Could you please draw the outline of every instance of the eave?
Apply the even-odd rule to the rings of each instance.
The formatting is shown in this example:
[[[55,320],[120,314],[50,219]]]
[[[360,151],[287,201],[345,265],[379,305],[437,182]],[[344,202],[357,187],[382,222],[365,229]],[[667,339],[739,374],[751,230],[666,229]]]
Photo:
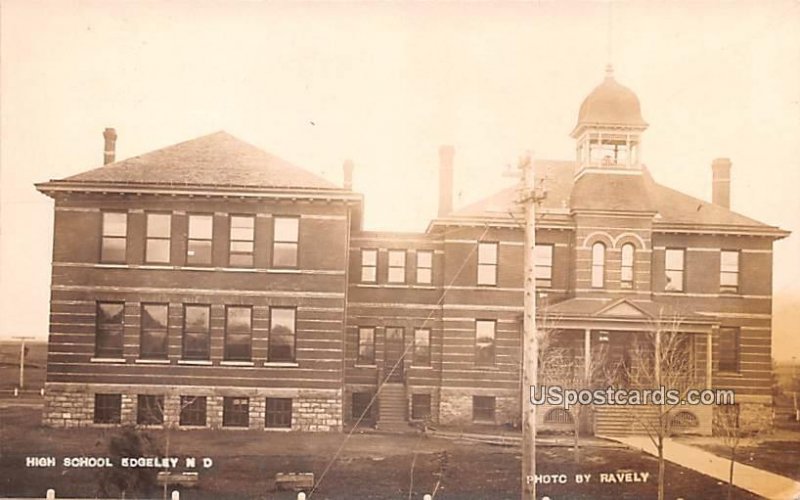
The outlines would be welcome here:
[[[355,192],[342,189],[313,189],[298,187],[279,188],[229,185],[191,185],[147,183],[112,183],[69,181],[54,180],[49,182],[41,183],[34,185],[38,190],[47,196],[54,197],[59,194],[81,193],[90,194],[101,194],[171,196],[202,197],[209,198],[214,197],[248,199],[319,200],[328,201],[363,202],[363,195]]]
[[[750,236],[771,238],[775,240],[783,239],[791,234],[791,232],[777,227],[764,225],[757,226],[737,225],[721,225],[705,224],[701,225],[688,223],[675,223],[654,221],[652,232],[658,233],[673,234],[697,234],[714,235],[737,236]]]

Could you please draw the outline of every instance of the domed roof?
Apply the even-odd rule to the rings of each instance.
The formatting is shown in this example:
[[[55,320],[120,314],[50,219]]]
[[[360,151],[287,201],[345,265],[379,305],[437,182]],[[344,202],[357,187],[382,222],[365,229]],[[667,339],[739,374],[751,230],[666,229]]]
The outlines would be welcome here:
[[[620,84],[614,79],[612,66],[608,65],[606,69],[606,76],[603,82],[594,89],[585,99],[580,108],[576,129],[583,125],[618,125],[638,127],[646,127],[647,123],[642,118],[639,100],[635,93],[628,88]]]

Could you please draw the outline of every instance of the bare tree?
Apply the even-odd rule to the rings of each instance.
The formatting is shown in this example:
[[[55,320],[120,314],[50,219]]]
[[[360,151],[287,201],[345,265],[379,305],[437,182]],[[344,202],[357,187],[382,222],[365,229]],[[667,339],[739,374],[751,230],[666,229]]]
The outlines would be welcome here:
[[[570,340],[562,337],[564,333],[551,328],[542,332],[540,342],[540,379],[543,385],[558,385],[564,389],[577,390],[590,390],[602,385],[606,385],[607,375],[606,370],[607,346],[603,344],[594,346],[587,360],[581,365],[573,347],[569,344]],[[592,405],[579,403],[570,406],[568,410],[571,420],[575,457],[575,461],[580,461],[581,430],[592,410]]]
[[[699,388],[691,347],[691,337],[681,331],[681,318],[677,315],[666,315],[662,313],[651,322],[651,329],[633,343],[630,354],[624,362],[619,364],[618,373],[624,377],[627,386],[631,388],[670,391],[676,396],[668,401],[660,397],[641,411],[633,411],[634,418],[657,448],[659,468],[658,473],[658,500],[664,500],[665,467],[664,443],[670,432],[670,425],[676,409],[690,390]],[[654,412],[646,411],[653,408]]]
[[[164,456],[170,457],[171,435],[171,430],[178,426],[178,422],[172,420],[168,423],[167,418],[166,405],[167,397],[157,397],[146,405],[142,405],[140,400],[138,407],[137,425],[159,425],[163,426],[164,445]],[[198,398],[195,396],[190,397],[179,398],[177,415],[179,420],[184,409],[190,406],[196,402]],[[167,500],[169,483],[165,480],[162,489],[162,499]],[[164,472],[170,471],[165,464]]]
[[[733,499],[733,482],[736,453],[742,441],[748,438],[754,438],[763,432],[767,431],[768,427],[757,422],[753,423],[744,429],[740,422],[739,415],[739,407],[736,405],[720,405],[714,419],[714,434],[718,436],[723,444],[727,449],[730,458],[728,487],[727,490],[727,500]]]

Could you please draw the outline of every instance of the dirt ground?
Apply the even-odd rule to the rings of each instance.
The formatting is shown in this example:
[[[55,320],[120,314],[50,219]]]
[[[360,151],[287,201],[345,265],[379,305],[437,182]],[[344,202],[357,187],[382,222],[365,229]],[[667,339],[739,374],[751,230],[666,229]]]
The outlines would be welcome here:
[[[213,458],[213,467],[200,471],[199,487],[185,490],[181,498],[295,498],[295,494],[274,492],[274,477],[277,472],[315,472],[319,487],[310,498],[387,499],[419,498],[437,488],[436,499],[499,499],[519,497],[521,459],[519,449],[472,443],[463,443],[417,435],[353,434],[345,443],[346,435],[338,433],[310,434],[254,431],[172,430],[169,434],[171,456]],[[59,498],[96,495],[101,469],[63,467],[63,457],[87,456],[109,457],[108,440],[121,432],[117,429],[50,429],[39,427],[40,409],[33,407],[3,407],[0,400],[0,496],[43,497],[47,488],[54,488]],[[656,493],[657,460],[627,449],[591,448],[583,449],[581,463],[576,463],[573,450],[563,447],[538,447],[538,473],[564,475],[567,484],[539,484],[538,493],[555,499],[652,498]],[[726,485],[692,471],[667,464],[667,498],[724,498]],[[600,474],[629,473],[628,480],[650,474],[646,482],[600,483]],[[57,466],[44,468],[26,467],[26,457],[52,457],[56,459]],[[157,445],[163,449],[167,431],[148,431]],[[577,484],[575,474],[591,474],[590,483]],[[737,489],[735,498],[752,499],[756,497]],[[145,496],[158,498],[159,490],[151,490]]]

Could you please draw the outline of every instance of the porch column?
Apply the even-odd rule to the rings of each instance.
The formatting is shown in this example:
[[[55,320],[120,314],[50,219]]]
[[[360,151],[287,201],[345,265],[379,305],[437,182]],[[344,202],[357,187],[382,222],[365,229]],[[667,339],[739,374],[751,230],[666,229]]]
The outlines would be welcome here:
[[[585,378],[588,382],[590,376],[591,356],[591,330],[587,328],[584,334],[584,366]]]
[[[712,374],[713,362],[712,358],[713,350],[713,337],[718,331],[719,327],[715,325],[709,329],[706,335],[706,353],[705,380],[707,389],[712,389]]]

